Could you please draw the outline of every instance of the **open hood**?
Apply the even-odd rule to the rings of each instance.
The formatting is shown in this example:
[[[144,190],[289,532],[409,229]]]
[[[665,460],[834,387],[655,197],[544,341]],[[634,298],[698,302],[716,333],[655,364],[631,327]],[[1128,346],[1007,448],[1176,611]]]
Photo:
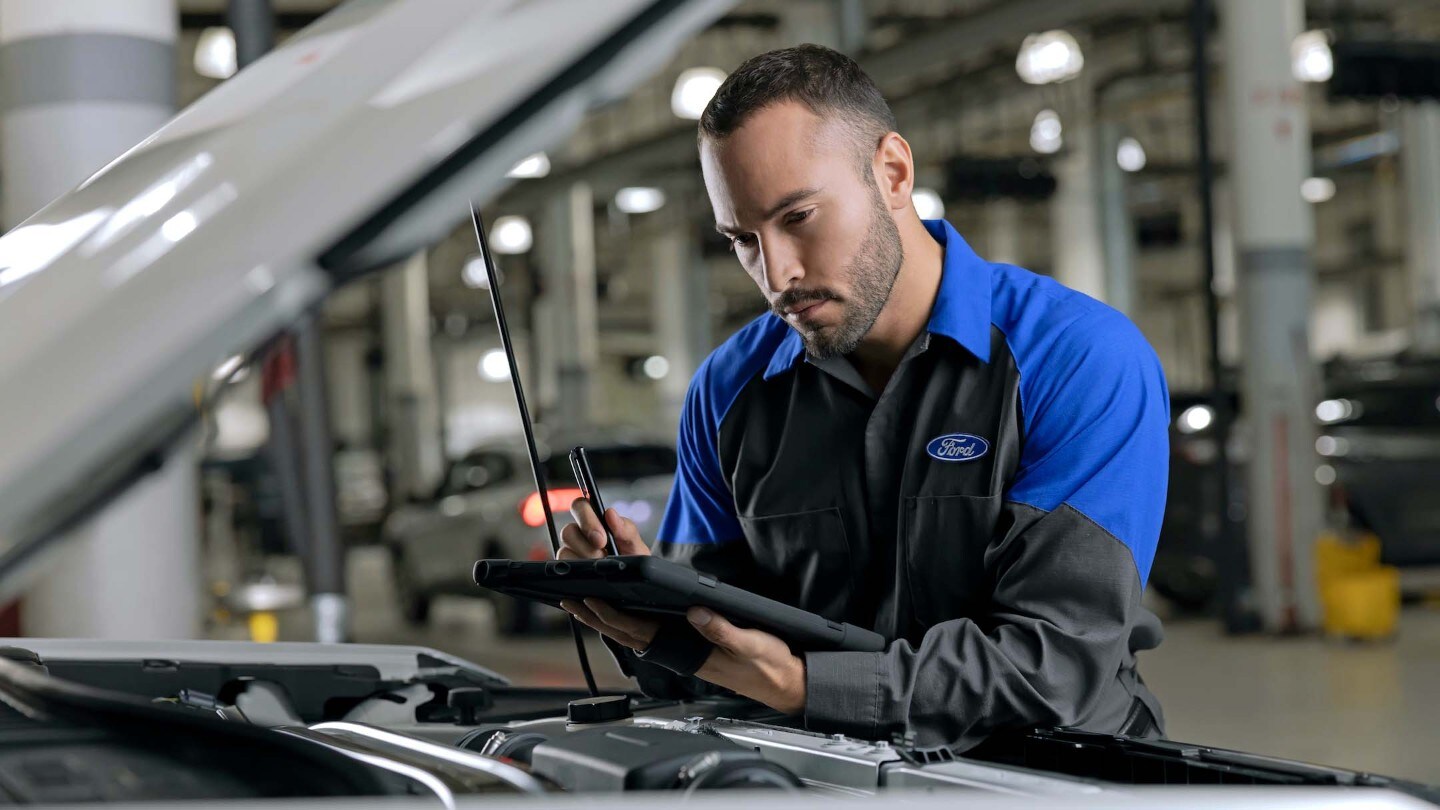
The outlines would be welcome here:
[[[614,99],[664,64],[680,44],[731,5],[726,0],[351,0],[192,105],[143,142],[0,239],[0,594],[20,587],[15,575],[58,533],[157,462],[195,416],[194,385],[228,356],[253,349],[320,301],[339,282],[401,258],[438,240],[468,216],[467,201],[488,201],[504,186],[506,171],[522,157],[565,140],[593,106]]]

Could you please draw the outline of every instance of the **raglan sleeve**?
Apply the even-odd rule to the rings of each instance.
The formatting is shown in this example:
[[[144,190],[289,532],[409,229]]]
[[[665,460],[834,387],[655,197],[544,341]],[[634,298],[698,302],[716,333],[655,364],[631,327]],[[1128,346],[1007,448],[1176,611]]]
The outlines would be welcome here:
[[[1045,344],[1041,366],[1021,367],[1021,411],[1025,430],[1019,466],[1004,495],[1000,518],[985,548],[984,565],[994,591],[984,614],[935,624],[915,645],[902,639],[878,653],[831,652],[807,654],[807,726],[876,740],[913,730],[921,742],[968,749],[999,729],[1036,725],[1106,725],[1118,708],[1100,703],[1129,657],[1131,635],[1144,615],[1140,599],[1158,538],[1167,487],[1169,402],[1160,362],[1139,332],[1124,316],[1106,308],[1078,318]]]

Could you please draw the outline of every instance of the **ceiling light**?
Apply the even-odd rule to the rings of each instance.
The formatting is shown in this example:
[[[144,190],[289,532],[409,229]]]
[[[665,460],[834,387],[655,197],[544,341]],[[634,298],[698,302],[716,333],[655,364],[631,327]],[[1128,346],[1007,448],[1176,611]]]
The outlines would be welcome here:
[[[1177,426],[1180,432],[1188,434],[1199,432],[1209,427],[1213,422],[1215,414],[1214,409],[1208,405],[1201,404],[1189,407],[1181,413]]]
[[[1043,154],[1053,154],[1059,151],[1063,145],[1062,126],[1058,115],[1055,111],[1047,109],[1039,112],[1033,121],[1030,137],[1030,145],[1037,152]]]
[[[1327,81],[1333,76],[1333,58],[1327,33],[1321,30],[1313,30],[1298,34],[1291,44],[1292,73],[1295,79],[1304,82],[1318,83]]]
[[[529,179],[535,179],[547,176],[551,168],[549,158],[544,151],[527,156],[517,163],[507,174],[508,178]]]
[[[194,68],[196,72],[205,77],[216,79],[227,79],[235,74],[238,68],[235,36],[230,28],[221,26],[204,28],[197,41],[194,57]]]
[[[1016,70],[1022,80],[1030,84],[1047,84],[1068,80],[1079,74],[1085,62],[1076,39],[1063,29],[1028,35],[1023,42],[1016,61]]]
[[[649,378],[653,380],[661,380],[669,373],[670,365],[668,361],[665,357],[657,355],[652,355],[645,360],[642,367],[643,373]]]
[[[650,187],[627,187],[619,190],[615,197],[615,204],[620,211],[629,214],[640,214],[652,212],[662,207],[665,203],[665,195],[661,189]]]
[[[462,280],[469,288],[484,290],[490,290],[489,280],[484,262],[480,256],[476,255],[468,259],[462,271]],[[504,280],[504,274],[498,266],[496,272],[497,279],[503,284]]]
[[[1332,424],[1348,420],[1358,415],[1357,403],[1347,399],[1329,399],[1321,402],[1316,406],[1315,413],[1317,419],[1323,423]]]
[[[682,119],[697,120],[701,117],[705,108],[726,77],[725,72],[717,68],[709,67],[698,67],[684,70],[677,79],[671,97],[671,105],[673,113]]]
[[[510,375],[508,359],[504,351],[500,349],[493,349],[486,352],[482,357],[478,365],[478,371],[481,377],[489,381],[496,382],[507,380]]]
[[[533,245],[533,234],[530,224],[526,218],[519,216],[503,216],[496,219],[492,226],[490,233],[491,244],[495,253],[505,255],[522,254],[530,250]],[[484,275],[483,266],[479,268],[481,276]]]
[[[1326,202],[1333,198],[1336,192],[1336,184],[1332,179],[1323,177],[1310,177],[1302,182],[1300,191],[1303,199],[1307,202],[1314,204]]]
[[[1144,168],[1148,159],[1143,147],[1135,137],[1125,137],[1120,140],[1117,147],[1116,159],[1120,168],[1127,172],[1137,172]]]
[[[943,218],[945,213],[944,204],[938,193],[932,189],[926,188],[915,188],[912,194],[912,202],[919,217],[927,220]]]

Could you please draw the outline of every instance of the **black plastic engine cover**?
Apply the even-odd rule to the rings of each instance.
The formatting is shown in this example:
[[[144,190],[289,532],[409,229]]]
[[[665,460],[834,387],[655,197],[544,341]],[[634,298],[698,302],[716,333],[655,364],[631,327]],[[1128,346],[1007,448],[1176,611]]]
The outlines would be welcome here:
[[[687,766],[714,766],[715,760],[762,763],[761,754],[720,737],[663,729],[628,726],[624,727],[588,729],[567,734],[536,745],[531,756],[531,771],[571,791],[669,790],[685,787]]]

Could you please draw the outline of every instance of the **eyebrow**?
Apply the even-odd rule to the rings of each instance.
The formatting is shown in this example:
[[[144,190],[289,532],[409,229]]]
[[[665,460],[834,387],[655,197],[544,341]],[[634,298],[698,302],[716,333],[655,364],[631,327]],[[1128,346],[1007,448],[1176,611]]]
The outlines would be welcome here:
[[[770,220],[787,208],[803,200],[818,194],[822,189],[818,187],[810,187],[796,190],[788,193],[766,211],[761,217],[762,221]],[[716,230],[723,235],[734,233],[739,229],[734,227],[717,223]]]

